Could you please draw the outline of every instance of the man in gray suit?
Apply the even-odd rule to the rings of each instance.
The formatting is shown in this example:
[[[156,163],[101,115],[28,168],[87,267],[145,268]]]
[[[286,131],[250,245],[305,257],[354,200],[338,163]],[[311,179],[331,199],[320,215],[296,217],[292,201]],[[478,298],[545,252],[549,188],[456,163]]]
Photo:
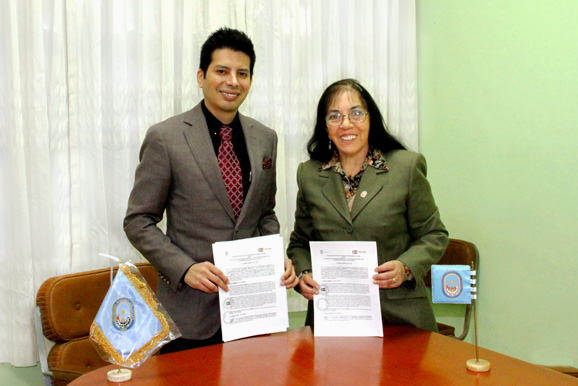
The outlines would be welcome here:
[[[279,233],[279,224],[275,214],[277,136],[273,130],[238,112],[251,87],[255,56],[252,42],[244,33],[233,29],[223,28],[213,33],[203,45],[197,79],[205,99],[191,110],[154,125],[148,130],[140,152],[140,162],[136,170],[134,186],[130,196],[124,224],[124,229],[130,241],[159,271],[158,298],[182,332],[182,337],[164,346],[161,352],[166,353],[222,342],[218,295],[219,287],[228,292],[228,278],[214,264],[211,245],[215,242],[240,239]],[[282,285],[292,289],[298,282],[291,261],[285,258],[285,272],[281,279]],[[156,225],[162,220],[165,210],[167,223],[166,234]],[[223,169],[224,165],[235,165],[233,174]],[[221,160],[226,152],[230,153],[232,160]]]

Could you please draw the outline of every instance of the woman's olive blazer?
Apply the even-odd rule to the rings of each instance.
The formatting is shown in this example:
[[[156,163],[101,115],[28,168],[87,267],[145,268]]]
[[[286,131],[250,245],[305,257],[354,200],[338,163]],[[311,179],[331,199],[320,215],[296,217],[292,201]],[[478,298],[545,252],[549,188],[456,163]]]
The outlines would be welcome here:
[[[430,299],[423,280],[431,265],[439,261],[448,243],[448,234],[441,220],[426,174],[427,169],[425,158],[420,154],[405,150],[395,150],[384,154],[387,164],[387,170],[379,170],[370,166],[364,171],[351,212],[348,208],[340,175],[331,170],[320,170],[321,162],[312,159],[299,165],[297,176],[298,191],[294,230],[291,235],[287,253],[293,262],[297,273],[311,269],[311,258],[308,241],[376,241],[379,264],[396,259],[406,264],[416,280],[404,282],[400,287],[392,289],[379,289],[383,324],[408,324],[428,330],[437,331]],[[310,303],[308,313],[308,320],[312,320],[312,308]]]

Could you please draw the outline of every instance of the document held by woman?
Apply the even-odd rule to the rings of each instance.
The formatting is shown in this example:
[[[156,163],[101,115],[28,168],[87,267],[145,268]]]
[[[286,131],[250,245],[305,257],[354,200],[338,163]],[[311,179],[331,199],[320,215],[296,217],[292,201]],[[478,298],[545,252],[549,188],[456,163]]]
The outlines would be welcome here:
[[[378,264],[376,242],[357,242],[310,242],[310,246],[313,278],[320,286],[318,295],[314,295],[314,336],[374,336],[383,337],[383,333],[378,285],[373,283],[372,277]]]
[[[215,264],[229,279],[228,292],[219,288],[219,295],[222,336],[224,342],[251,336],[286,331],[289,325],[286,287],[281,285],[281,278],[285,270],[284,265],[284,255],[283,240],[279,234],[232,241],[218,242],[213,244],[213,252]]]

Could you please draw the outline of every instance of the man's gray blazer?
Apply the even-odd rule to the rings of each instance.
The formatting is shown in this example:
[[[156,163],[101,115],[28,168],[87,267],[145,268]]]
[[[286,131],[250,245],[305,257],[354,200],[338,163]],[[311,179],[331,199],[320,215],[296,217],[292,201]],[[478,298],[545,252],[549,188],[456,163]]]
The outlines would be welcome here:
[[[189,287],[181,281],[189,267],[195,263],[207,261],[213,263],[212,244],[217,241],[225,241],[279,233],[279,224],[274,211],[276,188],[276,158],[277,136],[273,130],[248,117],[239,114],[251,166],[251,184],[237,222],[235,218],[223,180],[205,118],[200,103],[191,110],[154,125],[148,130],[140,152],[140,162],[136,170],[134,187],[130,195],[127,212],[124,222],[124,229],[130,241],[159,271],[158,298],[180,329],[184,338],[198,340],[208,338],[215,334],[220,326],[218,294],[208,294]],[[161,231],[157,225],[162,219],[166,209],[166,234]]]

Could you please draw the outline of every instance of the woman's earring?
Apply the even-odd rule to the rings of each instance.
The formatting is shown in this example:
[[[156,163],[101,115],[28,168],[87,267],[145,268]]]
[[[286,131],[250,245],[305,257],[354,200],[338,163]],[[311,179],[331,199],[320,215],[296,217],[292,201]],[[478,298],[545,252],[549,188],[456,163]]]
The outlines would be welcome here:
[[[332,147],[331,139],[329,137],[329,142],[328,147],[329,151]]]

